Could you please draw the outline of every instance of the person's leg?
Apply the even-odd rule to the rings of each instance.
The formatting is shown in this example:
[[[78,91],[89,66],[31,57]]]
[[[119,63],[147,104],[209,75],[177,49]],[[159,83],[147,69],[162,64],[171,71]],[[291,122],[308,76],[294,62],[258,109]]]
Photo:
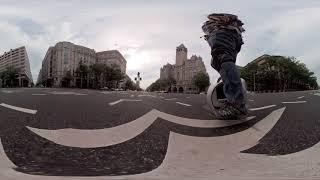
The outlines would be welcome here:
[[[224,84],[224,92],[228,102],[229,102],[238,106],[240,106],[243,104],[245,104],[244,94],[241,81],[239,72],[234,62],[226,62],[221,65],[220,73],[222,80]]]
[[[224,85],[224,92],[226,96],[228,104],[230,104],[240,111],[240,114],[246,114],[245,102],[244,98],[244,94],[241,81],[239,72],[235,64],[236,59],[237,55],[241,48],[242,42],[241,36],[240,36],[233,31],[223,30],[213,34],[208,38],[208,42],[211,48],[212,60],[211,64],[213,68],[217,70],[220,74]]]

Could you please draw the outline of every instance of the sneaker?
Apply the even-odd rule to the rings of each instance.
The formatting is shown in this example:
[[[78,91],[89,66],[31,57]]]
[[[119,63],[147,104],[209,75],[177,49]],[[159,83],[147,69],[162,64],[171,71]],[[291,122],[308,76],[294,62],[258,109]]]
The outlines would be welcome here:
[[[225,120],[237,120],[243,118],[248,113],[246,108],[244,104],[244,106],[237,106],[230,103],[226,102],[223,107],[221,107],[210,114],[214,116],[214,118]]]

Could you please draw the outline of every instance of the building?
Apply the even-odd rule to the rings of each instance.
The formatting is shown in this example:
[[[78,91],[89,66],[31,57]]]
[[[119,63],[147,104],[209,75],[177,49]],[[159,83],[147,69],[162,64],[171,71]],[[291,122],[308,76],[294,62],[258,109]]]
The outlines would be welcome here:
[[[30,64],[27,52],[25,47],[23,46],[15,49],[11,49],[9,52],[5,52],[3,55],[0,55],[0,72],[4,72],[8,67],[12,67],[18,69],[19,71],[19,76],[17,82],[14,82],[14,84],[20,87],[26,87],[30,86],[33,82],[32,76],[30,68]]]
[[[183,92],[190,93],[195,92],[199,89],[192,84],[192,80],[195,75],[200,72],[203,72],[207,74],[206,69],[201,57],[200,56],[192,55],[190,59],[188,59],[188,51],[186,47],[182,44],[176,48],[176,60],[174,65],[168,63],[161,68],[160,71],[160,78],[161,80],[170,79],[174,79],[177,83],[168,88],[169,91],[174,92]]]
[[[115,50],[109,50],[111,51],[96,52],[97,60],[96,62],[100,64],[107,64],[105,65],[112,66],[114,64],[119,66],[121,70],[122,73],[126,73],[126,61],[125,59],[119,51]]]
[[[80,63],[82,63],[88,66],[98,63],[110,65],[114,64],[118,65],[123,73],[127,72],[126,71],[126,61],[119,51],[113,50],[109,51],[105,51],[96,53],[94,49],[92,49],[82,46],[77,45],[70,42],[59,42],[54,46],[49,48],[44,58],[42,63],[42,67],[39,73],[38,79],[38,83],[41,83],[48,87],[52,86],[57,87],[63,86],[63,79],[68,72],[73,76],[75,76],[76,71]],[[76,82],[75,80],[72,80],[70,85],[75,86]]]

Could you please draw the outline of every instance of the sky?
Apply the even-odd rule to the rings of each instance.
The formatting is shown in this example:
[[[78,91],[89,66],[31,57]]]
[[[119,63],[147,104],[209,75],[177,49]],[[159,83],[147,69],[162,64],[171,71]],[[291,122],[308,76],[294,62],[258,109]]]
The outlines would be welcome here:
[[[163,0],[159,1],[149,0],[67,0],[30,0],[26,1],[10,0],[0,0],[0,54],[11,49],[21,46],[26,46],[30,61],[33,78],[36,81],[43,59],[48,48],[61,41],[68,41],[100,51],[116,49],[122,53],[127,61],[127,74],[133,79],[139,71],[142,78],[141,87],[145,88],[160,77],[160,68],[167,63],[175,64],[175,48],[182,43],[188,48],[188,57],[194,54],[202,57],[212,81],[219,76],[210,66],[210,49],[206,41],[200,38],[203,34],[201,27],[209,13],[232,13],[237,15],[244,23],[246,31],[243,35],[244,43],[237,59],[237,64],[243,66],[258,57],[264,54],[288,56],[293,56],[307,65],[316,75],[320,85],[320,42],[320,2],[316,0],[244,0],[240,1],[222,0]]]

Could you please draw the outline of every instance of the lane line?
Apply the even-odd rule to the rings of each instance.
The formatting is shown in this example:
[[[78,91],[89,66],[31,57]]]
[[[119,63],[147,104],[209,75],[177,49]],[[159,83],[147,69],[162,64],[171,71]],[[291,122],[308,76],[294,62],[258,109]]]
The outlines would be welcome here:
[[[118,100],[114,102],[109,103],[110,106],[113,106],[121,102],[127,101],[125,102],[139,102],[143,100],[139,100],[127,99],[121,99],[119,100]]]
[[[14,110],[26,113],[32,114],[36,114],[37,112],[37,110],[33,110],[19,107],[14,106],[3,103],[1,103],[0,106],[1,106]]]
[[[254,102],[254,100],[250,99],[249,100],[250,102]]]
[[[138,97],[151,97],[156,98],[158,96],[150,95],[138,95]]]
[[[192,97],[187,97],[185,98],[190,99]]]
[[[192,106],[192,105],[179,102],[175,102],[178,104],[189,107]]]
[[[129,96],[132,97],[134,97],[134,95]]]
[[[174,100],[177,100],[177,98],[172,98],[170,99],[164,99],[168,101]]]
[[[257,108],[252,108],[248,110],[253,111],[254,111],[266,109],[271,108],[277,106],[275,105],[268,105],[270,106],[265,106]]]
[[[306,96],[301,96],[296,99],[301,99],[305,97]]]
[[[306,103],[308,101],[295,101],[291,102],[281,102],[284,104],[295,104]]]
[[[45,96],[47,94],[32,94],[32,96]]]

